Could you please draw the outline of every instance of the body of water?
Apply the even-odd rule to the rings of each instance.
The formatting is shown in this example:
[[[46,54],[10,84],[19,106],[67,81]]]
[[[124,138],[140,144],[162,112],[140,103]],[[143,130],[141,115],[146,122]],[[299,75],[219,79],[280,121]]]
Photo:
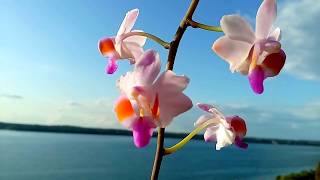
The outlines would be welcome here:
[[[138,149],[133,145],[131,137],[119,136],[97,135],[61,134],[5,131],[0,131],[0,180],[110,180],[140,180],[149,179],[154,154],[156,138],[152,140],[152,144],[143,149]],[[249,144],[249,150],[243,150],[233,147],[229,147],[219,151],[215,151],[213,144],[202,141],[192,141],[181,150],[176,153],[164,158],[159,179],[172,180],[177,179],[192,180],[196,179],[205,180],[262,180],[275,179],[276,175],[313,168],[320,159],[320,148],[308,146],[272,145],[256,144]],[[179,139],[166,139],[166,145],[174,144]]]

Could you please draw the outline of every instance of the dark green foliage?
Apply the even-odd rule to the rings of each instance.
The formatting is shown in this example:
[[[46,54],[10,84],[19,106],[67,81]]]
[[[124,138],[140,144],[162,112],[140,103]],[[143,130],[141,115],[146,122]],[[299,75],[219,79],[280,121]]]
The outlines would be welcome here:
[[[316,169],[315,174],[315,180],[320,180],[320,162],[319,162]]]
[[[302,171],[298,173],[292,173],[287,175],[281,176],[277,176],[276,180],[320,180],[320,162],[319,162],[316,168],[316,170]]]

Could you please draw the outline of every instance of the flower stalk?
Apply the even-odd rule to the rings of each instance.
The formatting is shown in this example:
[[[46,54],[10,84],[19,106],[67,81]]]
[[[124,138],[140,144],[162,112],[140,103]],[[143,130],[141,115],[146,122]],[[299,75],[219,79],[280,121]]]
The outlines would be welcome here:
[[[168,155],[174,153],[179,150],[185,145],[196,135],[201,131],[209,126],[218,123],[215,121],[210,121],[210,120],[202,124],[197,127],[189,134],[183,139],[179,142],[173,146],[169,148],[165,148],[164,153],[164,155]]]
[[[130,32],[126,34],[122,37],[123,40],[131,36],[143,36],[148,38],[154,41],[162,46],[166,49],[169,49],[170,47],[170,43],[167,42],[156,36],[149,33],[137,31],[134,31]]]
[[[187,21],[190,26],[194,28],[198,28],[209,31],[219,32],[223,32],[222,28],[219,26],[213,26],[207,25],[200,23],[197,22],[192,20],[193,19],[190,19]]]

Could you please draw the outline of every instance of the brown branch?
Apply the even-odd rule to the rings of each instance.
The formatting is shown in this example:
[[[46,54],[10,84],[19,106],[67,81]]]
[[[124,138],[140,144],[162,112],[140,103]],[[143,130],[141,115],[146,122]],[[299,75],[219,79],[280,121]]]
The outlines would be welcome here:
[[[189,25],[188,20],[191,20],[194,12],[199,2],[199,0],[192,0],[192,1],[185,15],[180,24],[172,41],[171,41],[168,55],[167,66],[167,70],[173,70],[174,64],[175,59],[179,44],[185,31]],[[157,145],[154,162],[151,176],[151,180],[157,180],[158,178],[162,160],[164,155],[164,138],[165,128],[159,128],[158,131]]]

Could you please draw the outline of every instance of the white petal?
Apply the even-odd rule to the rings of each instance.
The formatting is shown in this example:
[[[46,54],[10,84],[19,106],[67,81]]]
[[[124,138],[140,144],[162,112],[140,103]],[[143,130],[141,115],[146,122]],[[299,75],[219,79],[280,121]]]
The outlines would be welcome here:
[[[121,25],[120,26],[119,30],[117,34],[117,36],[119,36],[125,33],[126,33],[130,32],[134,25],[138,16],[139,12],[139,10],[137,9],[133,9],[126,13],[126,15]]]
[[[268,39],[278,41],[282,40],[281,39],[281,31],[279,27],[277,27],[277,28],[273,30],[271,34],[269,34]]]
[[[120,59],[131,59],[133,63],[134,63],[136,59],[137,59],[142,55],[144,51],[142,46],[139,44],[143,43],[141,38],[135,38],[138,36],[131,36],[133,37],[129,37],[129,42],[126,38],[123,42],[121,39],[116,39],[116,41],[115,48],[118,53],[120,57]]]
[[[133,88],[136,84],[136,80],[133,72],[127,72],[125,75],[121,76],[119,80],[117,82],[117,86],[121,92],[122,93],[126,95],[129,99],[132,99],[132,96]]]
[[[271,30],[273,22],[275,21],[277,15],[277,11],[276,0],[264,0],[259,9],[257,13],[256,20],[256,38],[259,39],[266,39],[268,36]]]
[[[220,150],[222,148],[232,144],[234,142],[235,138],[235,134],[230,130],[226,128],[224,127],[226,126],[220,125],[217,131],[216,132],[216,137],[217,141],[216,146],[216,150]]]
[[[212,48],[214,52],[216,52],[218,56],[219,56],[230,64],[230,70],[233,72],[238,69],[247,58],[252,47],[252,46],[253,45],[243,41],[233,40],[227,37],[228,36],[224,36],[219,38],[219,39],[215,41]]]
[[[252,44],[254,43],[255,39],[255,35],[249,23],[239,15],[225,15],[227,16],[223,16],[220,22],[221,26],[222,29],[226,36],[230,38],[230,39],[242,41]]]

